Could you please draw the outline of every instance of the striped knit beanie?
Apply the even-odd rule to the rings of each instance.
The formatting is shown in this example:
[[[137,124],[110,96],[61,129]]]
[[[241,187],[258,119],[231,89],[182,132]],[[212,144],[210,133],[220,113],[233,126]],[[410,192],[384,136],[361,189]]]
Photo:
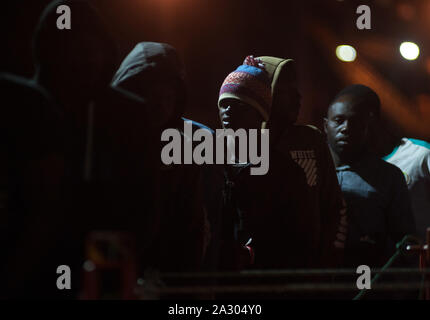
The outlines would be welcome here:
[[[243,64],[227,76],[222,85],[219,94],[218,106],[222,108],[224,99],[237,99],[252,106],[257,109],[266,122],[269,118],[272,102],[271,83],[269,77],[262,61],[251,56],[247,56]]]

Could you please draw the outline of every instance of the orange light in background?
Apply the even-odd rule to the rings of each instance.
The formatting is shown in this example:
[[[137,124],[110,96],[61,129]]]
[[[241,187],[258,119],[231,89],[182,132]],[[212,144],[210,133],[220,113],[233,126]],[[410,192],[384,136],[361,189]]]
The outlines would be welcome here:
[[[339,77],[345,84],[361,83],[370,87],[377,92],[381,100],[381,113],[386,121],[391,124],[397,133],[402,136],[410,136],[425,140],[430,140],[430,115],[424,118],[421,114],[427,112],[427,107],[418,110],[417,106],[417,101],[413,101],[402,93],[399,89],[375,69],[372,65],[367,62],[365,56],[351,64],[337,63],[337,61],[333,56],[332,51],[338,40],[335,32],[317,21],[312,21],[308,21],[312,38],[319,43],[324,50],[325,54],[330,58],[331,65]]]
[[[392,0],[379,0],[375,1],[378,2],[376,3],[382,7],[387,8],[391,6],[392,4]]]
[[[416,10],[415,9],[412,5],[405,3],[401,3],[396,6],[396,10],[398,17],[406,21],[410,21],[414,19],[416,14]]]
[[[417,103],[419,112],[422,117],[430,118],[430,95],[426,94],[420,94],[415,99]]]
[[[430,74],[430,57],[427,57],[425,60],[425,67],[428,74]]]

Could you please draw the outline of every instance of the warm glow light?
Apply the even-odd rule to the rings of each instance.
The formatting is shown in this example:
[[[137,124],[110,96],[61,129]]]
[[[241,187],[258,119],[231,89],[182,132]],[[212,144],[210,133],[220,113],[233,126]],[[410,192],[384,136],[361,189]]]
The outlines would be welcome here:
[[[419,55],[419,48],[415,43],[409,42],[403,42],[400,46],[400,52],[403,57],[408,60],[416,60]]]
[[[350,62],[354,61],[356,57],[356,51],[352,46],[346,45],[341,45],[336,48],[336,55],[341,61]]]

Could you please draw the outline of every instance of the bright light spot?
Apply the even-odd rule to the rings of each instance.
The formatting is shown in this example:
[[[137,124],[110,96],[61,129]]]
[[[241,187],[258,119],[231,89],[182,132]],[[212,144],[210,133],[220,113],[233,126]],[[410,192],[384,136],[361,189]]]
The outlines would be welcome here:
[[[90,272],[94,271],[96,268],[95,264],[90,260],[86,260],[84,263],[83,267],[85,271]]]
[[[415,43],[409,42],[403,42],[400,46],[400,52],[403,57],[408,60],[416,60],[419,55],[419,48]]]
[[[356,57],[356,51],[352,46],[346,45],[341,45],[336,48],[336,55],[341,61],[350,62],[354,61]]]

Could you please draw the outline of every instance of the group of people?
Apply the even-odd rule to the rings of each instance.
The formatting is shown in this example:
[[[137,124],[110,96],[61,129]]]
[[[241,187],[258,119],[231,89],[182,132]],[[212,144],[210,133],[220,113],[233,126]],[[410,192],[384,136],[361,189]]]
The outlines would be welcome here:
[[[3,258],[0,263],[1,297],[77,297],[82,284],[80,274],[85,257],[84,240],[93,230],[125,231],[135,237],[137,262],[140,275],[148,268],[172,272],[231,271],[254,269],[327,268],[368,266],[381,267],[395,250],[395,244],[406,235],[417,235],[424,240],[426,227],[430,227],[430,145],[420,140],[394,137],[381,123],[379,98],[373,90],[363,85],[352,85],[340,91],[330,104],[324,122],[324,133],[311,125],[296,125],[300,104],[294,60],[268,56],[250,56],[221,83],[218,104],[221,127],[225,129],[270,129],[270,167],[266,175],[250,175],[253,164],[237,160],[231,165],[162,164],[160,157],[163,144],[159,137],[165,128],[178,128],[184,140],[191,139],[183,129],[185,120],[191,122],[193,130],[202,129],[214,134],[212,129],[183,117],[187,102],[187,84],[185,68],[175,48],[167,44],[151,42],[139,42],[118,67],[115,45],[96,10],[87,1],[63,0],[52,2],[43,12],[34,34],[35,77],[31,80],[8,74],[0,75],[1,112],[0,234]],[[72,294],[56,289],[57,265],[69,265],[72,271]],[[72,30],[59,30],[56,26],[56,7],[67,4],[73,13]]]

